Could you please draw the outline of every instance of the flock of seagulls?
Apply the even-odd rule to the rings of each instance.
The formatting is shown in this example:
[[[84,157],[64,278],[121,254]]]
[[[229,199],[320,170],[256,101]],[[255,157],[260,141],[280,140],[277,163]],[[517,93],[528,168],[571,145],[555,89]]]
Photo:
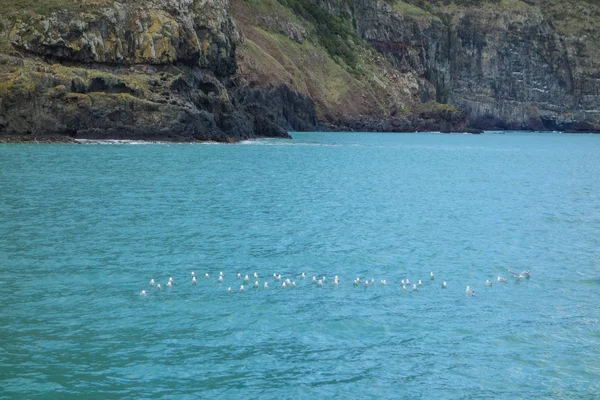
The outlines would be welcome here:
[[[272,277],[274,285],[278,285],[283,289],[296,288],[296,282],[289,278],[283,279],[281,274],[274,273]],[[353,286],[362,286],[366,288],[377,284],[375,279],[362,279],[358,277],[353,280]],[[243,276],[238,272],[235,279],[242,282],[239,288],[238,292],[245,292],[246,288],[250,283],[250,278],[247,274]],[[322,287],[327,284],[328,280],[324,275],[318,279],[316,275],[311,278],[311,283],[318,287]],[[530,278],[530,271],[528,270],[518,273],[509,270],[508,272],[517,280]],[[253,283],[251,288],[258,289],[260,285],[258,273],[254,272],[252,276]],[[407,288],[411,288],[411,283],[409,279],[402,279],[400,285],[403,291],[407,291]],[[423,285],[422,279],[412,284],[412,291],[417,292]],[[148,285],[160,291],[163,287],[152,278]],[[339,278],[336,274],[329,285],[336,287],[341,283]],[[475,292],[470,286],[466,286],[465,295],[470,296],[474,296]],[[197,277],[195,272],[191,272],[191,285],[197,285]],[[164,287],[171,288],[174,284],[174,280],[170,276]],[[508,283],[507,279],[497,275],[497,282],[502,283]],[[220,272],[217,281],[219,284],[223,283],[224,277],[223,272]],[[268,289],[270,284],[265,280],[262,285],[263,289]],[[379,285],[387,286],[387,281],[383,279],[379,281]],[[435,280],[435,274],[431,272],[429,278],[430,282]],[[139,296],[146,296],[149,292],[142,289]],[[441,288],[446,290],[448,287],[447,282],[443,281]],[[485,280],[485,285],[491,287],[493,283],[489,280]],[[210,274],[205,272],[204,279],[210,281]],[[306,275],[303,271],[299,277],[302,280],[306,279]],[[232,288],[228,287],[226,293],[232,293]]]

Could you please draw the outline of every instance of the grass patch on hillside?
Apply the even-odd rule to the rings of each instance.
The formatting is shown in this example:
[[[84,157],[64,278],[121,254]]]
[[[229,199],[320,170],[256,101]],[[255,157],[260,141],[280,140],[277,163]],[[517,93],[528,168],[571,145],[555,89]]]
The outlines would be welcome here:
[[[324,120],[332,121],[344,115],[358,115],[369,109],[384,109],[385,88],[366,77],[358,78],[349,70],[335,61],[325,48],[309,40],[299,43],[283,35],[255,27],[247,31],[246,42],[240,47],[243,57],[248,56],[247,60],[242,59],[241,63],[245,69],[244,74],[252,80],[268,86],[284,83],[313,99],[318,117]],[[361,60],[359,68],[368,68],[366,75],[371,76],[376,74],[372,65],[365,65]]]
[[[403,1],[396,0],[389,3],[391,4],[392,10],[396,12],[401,15],[419,16],[420,15],[429,15],[429,12],[424,9]]]
[[[91,8],[97,8],[111,5],[114,1],[106,0],[0,0],[0,7],[5,15],[18,14],[18,13],[27,12],[46,15],[59,10],[78,11],[87,11]],[[127,2],[127,0],[121,2]]]
[[[350,21],[344,17],[332,15],[327,11],[317,5],[311,0],[278,0],[285,6],[294,11],[294,13],[314,25],[318,40],[332,57],[339,57],[347,65],[353,69],[357,69],[358,59],[351,43],[358,45],[362,43],[362,39],[356,34]]]

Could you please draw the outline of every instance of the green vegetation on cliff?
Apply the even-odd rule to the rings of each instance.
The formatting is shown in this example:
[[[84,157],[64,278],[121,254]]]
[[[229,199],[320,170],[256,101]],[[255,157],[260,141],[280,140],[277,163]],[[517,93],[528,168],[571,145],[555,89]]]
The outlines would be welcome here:
[[[335,16],[320,7],[310,0],[278,0],[284,5],[293,10],[295,14],[303,18],[314,25],[319,41],[327,50],[330,55],[334,57],[340,57],[346,64],[352,68],[356,68],[357,64],[357,56],[354,50],[348,42],[351,41],[356,44],[362,43],[362,39],[355,34],[350,21],[340,16]]]

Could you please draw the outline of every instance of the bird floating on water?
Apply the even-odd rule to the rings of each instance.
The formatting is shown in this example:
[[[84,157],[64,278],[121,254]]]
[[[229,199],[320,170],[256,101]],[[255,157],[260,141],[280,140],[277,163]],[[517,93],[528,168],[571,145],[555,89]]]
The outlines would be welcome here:
[[[259,286],[259,282],[257,281],[255,281],[254,285],[253,283],[253,288],[258,288]]]
[[[498,282],[503,283],[507,283],[507,279],[506,279],[502,277],[498,276],[497,279]]]
[[[529,278],[530,276],[530,272],[529,270],[523,271],[522,272],[517,274],[517,273],[510,270],[508,270],[514,277],[514,278],[518,279]]]
[[[386,284],[387,286],[387,283],[385,279],[383,280],[382,281],[381,279],[380,284],[385,286]]]
[[[473,296],[475,293],[476,292],[471,289],[470,290],[470,286],[466,286],[465,294],[469,296]]]
[[[195,277],[196,275],[194,271],[191,272],[191,277]]]
[[[245,282],[249,282],[249,276],[247,275],[246,274],[243,280]]]
[[[302,272],[300,277],[301,279],[305,279],[306,275],[305,276],[305,272]]]
[[[295,288],[296,286],[296,284],[294,280],[291,284],[292,288]]]
[[[263,287],[264,289],[268,289],[268,284],[265,280]]]
[[[231,287],[228,287],[227,292],[227,293],[231,293],[232,291]]]
[[[237,272],[236,279],[241,279],[241,275],[242,274],[238,273]]]
[[[174,281],[172,277],[169,277],[168,281],[172,283],[174,283]]]
[[[313,276],[312,279],[312,283],[314,284],[318,283],[317,282],[316,276]]]
[[[421,280],[418,280],[418,286],[422,286],[423,285]]]
[[[139,295],[142,296],[146,296],[147,292],[146,294],[146,290],[142,290]]]
[[[151,279],[149,285],[151,286],[155,286],[155,280],[153,279]]]
[[[287,283],[285,280],[282,284],[282,288],[284,289],[287,288]]]
[[[442,289],[446,289],[447,288],[447,284],[445,280],[442,284]]]
[[[166,285],[167,288],[171,288],[172,286],[172,282],[170,281],[168,281]]]
[[[223,281],[223,277],[221,274],[218,279],[218,283],[222,283]]]
[[[162,289],[162,288],[160,284],[157,284],[156,289],[158,290]]]
[[[430,272],[430,280],[434,280],[435,278],[434,273],[432,272]]]
[[[253,275],[254,279],[258,279],[258,274],[255,272]]]
[[[209,273],[205,273],[204,277],[205,279],[209,279],[210,277]]]
[[[487,279],[485,283],[486,285],[487,286],[492,286],[492,282],[488,280]]]
[[[322,281],[321,279],[317,281],[317,285],[320,287],[324,286],[323,285],[323,279]]]
[[[415,284],[413,284],[413,286],[412,290],[414,291],[418,291],[417,285]]]
[[[244,285],[241,285],[240,288],[239,292],[240,290],[240,292],[244,292]]]
[[[192,278],[192,284],[195,285],[197,284],[196,278],[194,275]]]

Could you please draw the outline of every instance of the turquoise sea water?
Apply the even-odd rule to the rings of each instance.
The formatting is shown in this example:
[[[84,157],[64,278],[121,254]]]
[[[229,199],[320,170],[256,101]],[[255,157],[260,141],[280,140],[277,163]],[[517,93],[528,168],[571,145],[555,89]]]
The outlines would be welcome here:
[[[497,135],[293,133],[294,140],[260,140],[231,145],[202,144],[54,145],[0,145],[0,398],[196,399],[233,398],[588,399],[600,399],[600,136],[524,133]],[[260,289],[239,290],[237,274],[259,274]],[[296,289],[284,289],[271,277],[275,272],[296,282]],[[418,292],[402,292],[400,280],[425,283]],[[164,287],[170,275],[175,281],[173,288],[159,291],[147,285],[152,277]],[[515,281],[508,271],[531,270],[531,279]],[[377,280],[375,287],[352,286],[355,277]],[[311,284],[312,275],[328,277],[323,288]],[[341,278],[339,288],[329,285],[335,274]],[[191,270],[198,274],[198,286],[191,285]],[[472,298],[465,295],[466,284],[477,292]],[[495,281],[499,275],[509,279],[505,285]],[[216,283],[221,270],[225,281]]]

